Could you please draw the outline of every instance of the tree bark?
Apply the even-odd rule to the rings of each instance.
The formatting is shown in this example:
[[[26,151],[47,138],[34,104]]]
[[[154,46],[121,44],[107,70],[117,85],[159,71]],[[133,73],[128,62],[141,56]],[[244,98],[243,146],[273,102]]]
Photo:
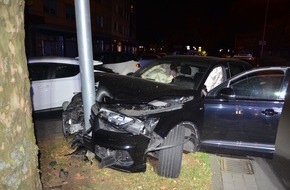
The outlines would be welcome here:
[[[26,60],[24,40],[25,36],[24,25],[24,14],[25,0],[0,0],[0,135],[0,189],[31,189],[35,190],[42,189],[38,167],[38,149],[36,142],[32,117],[31,101],[30,96],[30,84],[28,76],[27,62]]]

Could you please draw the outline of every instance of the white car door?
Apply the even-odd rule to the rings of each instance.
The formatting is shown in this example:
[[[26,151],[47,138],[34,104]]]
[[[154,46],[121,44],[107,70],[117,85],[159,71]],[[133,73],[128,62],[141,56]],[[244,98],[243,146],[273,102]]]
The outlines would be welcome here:
[[[51,104],[50,100],[50,96],[51,80],[50,81],[51,73],[50,74],[51,69],[50,64],[46,63],[34,63],[28,65],[29,67],[29,72],[31,83],[31,91],[30,91],[32,99],[32,109],[35,111],[46,109],[50,108]]]
[[[62,107],[63,102],[67,101],[71,101],[71,98],[77,93],[81,91],[81,83],[79,67],[78,65],[58,64],[56,64],[55,68],[55,72],[51,81],[51,108],[57,108]]]
[[[32,102],[33,110],[36,111],[40,110],[49,109],[51,106],[50,90],[51,88],[51,80],[49,79],[50,80],[32,81],[32,88],[31,92],[32,98]]]

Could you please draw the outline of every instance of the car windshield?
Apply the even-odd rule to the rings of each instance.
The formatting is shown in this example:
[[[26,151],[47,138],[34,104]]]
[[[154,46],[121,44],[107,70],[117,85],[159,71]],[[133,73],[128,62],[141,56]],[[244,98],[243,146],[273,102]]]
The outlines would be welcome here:
[[[157,82],[175,85],[191,89],[197,89],[200,84],[199,84],[205,73],[209,65],[207,64],[196,62],[177,61],[177,60],[172,61],[168,60],[152,60],[151,64],[146,67],[139,69],[134,75],[135,77],[139,77],[147,80],[151,80]]]

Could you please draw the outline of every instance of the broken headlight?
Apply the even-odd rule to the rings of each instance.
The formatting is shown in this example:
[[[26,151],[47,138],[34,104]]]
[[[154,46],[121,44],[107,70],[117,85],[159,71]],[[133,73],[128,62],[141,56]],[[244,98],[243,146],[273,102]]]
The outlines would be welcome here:
[[[117,129],[126,131],[131,133],[135,135],[143,134],[147,134],[149,132],[153,131],[159,120],[160,119],[152,118],[145,121],[147,122],[144,122],[139,119],[133,117],[127,116],[123,114],[112,111],[105,108],[101,108],[99,113],[101,118],[107,120],[107,122],[111,123],[113,127],[117,128]]]

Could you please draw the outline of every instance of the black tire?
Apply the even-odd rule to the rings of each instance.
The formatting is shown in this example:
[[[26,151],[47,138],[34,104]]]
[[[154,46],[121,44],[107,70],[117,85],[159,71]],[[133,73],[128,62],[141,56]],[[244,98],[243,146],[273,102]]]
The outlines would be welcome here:
[[[172,129],[164,140],[163,144],[161,145],[165,147],[168,146],[172,147],[170,148],[161,149],[159,153],[158,160],[157,174],[168,178],[175,178],[179,177],[181,166],[183,151],[183,144],[185,137],[185,127],[181,125],[177,125],[176,127]]]
[[[68,133],[67,133],[65,125],[66,119],[65,115],[63,113],[62,115],[62,129],[64,137],[68,137]]]

